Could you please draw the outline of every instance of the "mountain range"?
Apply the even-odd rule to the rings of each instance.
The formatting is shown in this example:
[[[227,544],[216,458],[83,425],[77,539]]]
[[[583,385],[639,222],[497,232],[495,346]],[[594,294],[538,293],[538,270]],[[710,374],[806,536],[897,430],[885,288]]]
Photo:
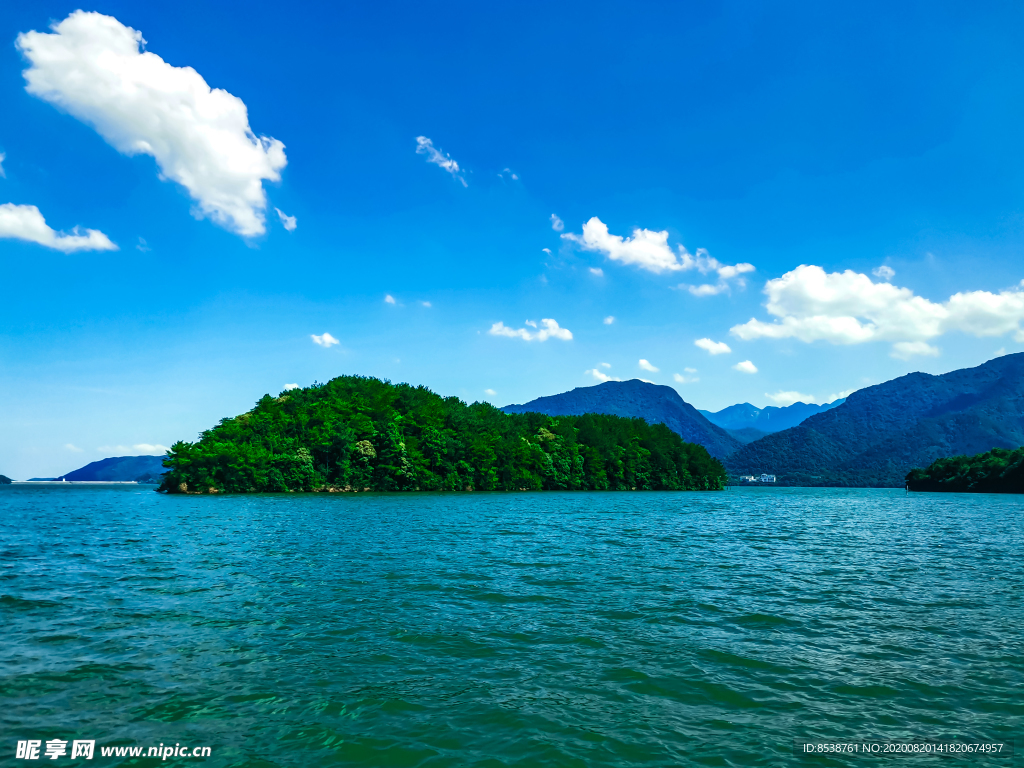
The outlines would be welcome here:
[[[1024,352],[999,357],[980,366],[938,375],[915,373],[856,391],[847,398],[822,406],[799,403],[783,408],[757,408],[745,402],[714,413],[695,409],[672,388],[639,381],[609,382],[502,408],[511,413],[536,411],[553,416],[593,412],[635,417],[666,424],[686,440],[704,445],[713,456],[722,459],[732,476],[774,474],[781,485],[818,486],[903,487],[906,474],[914,467],[925,467],[939,457],[981,453],[996,448],[1014,449],[1024,445]]]
[[[845,402],[845,398],[827,404],[821,405],[798,402],[785,407],[771,406],[759,408],[747,403],[733,405],[716,412],[702,410],[698,411],[712,423],[726,430],[744,444],[749,443],[766,435],[795,427],[811,416],[838,406]]]
[[[159,483],[163,474],[167,471],[163,466],[164,456],[126,456],[107,458],[93,462],[85,466],[54,479],[71,481],[103,481],[114,482],[137,481],[141,483]]]
[[[549,416],[580,415],[587,413],[598,413],[645,419],[650,423],[663,423],[687,441],[703,445],[713,457],[721,459],[737,451],[743,444],[722,428],[712,423],[691,405],[685,402],[675,389],[634,379],[622,382],[612,381],[588,387],[580,387],[564,393],[538,398],[527,403],[509,405],[500,409],[507,413],[538,412]]]
[[[996,358],[982,365],[939,375],[913,373],[852,393],[842,405],[812,416],[798,426],[762,438],[747,445],[726,458],[725,463],[732,476],[773,473],[781,484],[812,486],[903,487],[906,474],[914,467],[925,467],[940,457],[977,454],[996,448],[1017,448],[1024,445],[1024,352]]]

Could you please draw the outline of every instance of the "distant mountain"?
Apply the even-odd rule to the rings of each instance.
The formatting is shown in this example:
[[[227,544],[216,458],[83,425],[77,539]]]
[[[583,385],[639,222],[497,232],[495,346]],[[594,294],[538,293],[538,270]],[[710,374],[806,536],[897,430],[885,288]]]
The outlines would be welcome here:
[[[732,432],[748,429],[753,429],[767,434],[781,431],[798,425],[811,416],[831,409],[845,402],[844,398],[828,404],[820,405],[798,402],[786,407],[769,406],[762,409],[747,403],[733,405],[717,412],[699,411],[703,415],[714,424]],[[750,438],[745,440],[738,435],[734,435],[743,442],[751,442]]]
[[[108,458],[93,462],[81,468],[54,479],[72,481],[134,481],[150,483],[159,483],[163,474],[167,471],[162,464],[165,456],[128,456]]]
[[[997,358],[975,368],[963,369],[937,376],[917,372],[852,393],[843,405],[812,416],[796,427],[767,436],[738,450],[724,461],[732,476],[773,473],[780,484],[817,486],[902,487],[909,469],[928,466],[939,457],[977,454],[996,448],[1017,448],[1024,445],[1024,352]]]
[[[721,459],[739,449],[742,443],[723,429],[711,423],[689,404],[671,387],[647,383],[635,379],[623,382],[606,382],[593,386],[576,388],[569,392],[539,398],[524,404],[507,405],[501,410],[507,413],[537,412],[551,416],[580,415],[587,413],[597,413],[645,419],[649,423],[664,423],[686,441],[703,445],[712,456]]]
[[[744,445],[748,444],[765,436],[769,433],[753,428],[745,428],[741,429],[726,429],[726,432]]]
[[[11,479],[3,475],[0,475],[0,485],[9,484],[13,483]]]

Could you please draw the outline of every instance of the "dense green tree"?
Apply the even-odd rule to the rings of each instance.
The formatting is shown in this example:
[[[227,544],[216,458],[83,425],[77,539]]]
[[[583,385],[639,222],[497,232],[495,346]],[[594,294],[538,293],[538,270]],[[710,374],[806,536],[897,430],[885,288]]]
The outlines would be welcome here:
[[[1013,450],[995,448],[988,452],[972,456],[957,456],[938,459],[925,469],[915,468],[906,477],[907,488],[912,491],[985,492],[1000,493],[1024,493],[1024,447]]]
[[[168,470],[160,489],[169,492],[222,492],[472,490],[721,490],[726,482],[725,469],[701,446],[687,443],[663,424],[650,425],[643,420],[596,414],[555,418],[536,413],[507,414],[484,402],[467,405],[455,397],[443,398],[425,388],[350,375],[272,397],[266,394],[251,411],[234,418],[225,418],[195,443],[177,442],[164,463]]]

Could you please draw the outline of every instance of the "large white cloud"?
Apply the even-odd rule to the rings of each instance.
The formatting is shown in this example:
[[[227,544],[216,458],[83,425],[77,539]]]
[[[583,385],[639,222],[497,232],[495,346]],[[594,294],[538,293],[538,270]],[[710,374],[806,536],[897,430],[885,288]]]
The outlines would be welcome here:
[[[97,250],[101,251],[118,250],[117,246],[101,231],[90,229],[85,229],[83,235],[77,227],[69,234],[58,232],[47,225],[45,219],[37,207],[33,205],[18,205],[7,203],[0,206],[0,238],[12,238],[36,243],[66,253],[87,250]]]
[[[542,319],[539,327],[535,321],[525,320],[525,325],[530,326],[535,330],[531,331],[524,328],[516,329],[505,326],[501,321],[494,323],[490,329],[488,334],[515,338],[521,338],[527,341],[545,341],[549,338],[555,338],[563,340],[570,340],[574,337],[568,329],[560,327],[557,321],[553,319]]]
[[[607,226],[597,217],[593,217],[583,225],[582,234],[566,233],[560,237],[575,243],[585,250],[602,253],[613,261],[633,266],[658,274],[664,272],[696,270],[702,274],[717,273],[718,283],[699,286],[684,286],[697,296],[713,295],[728,290],[728,281],[736,278],[740,275],[755,270],[752,264],[723,265],[701,248],[693,256],[680,244],[675,251],[668,244],[668,232],[636,228],[631,237],[612,235]]]
[[[802,265],[780,277],[767,282],[764,291],[768,297],[766,309],[779,320],[769,323],[754,319],[730,329],[733,335],[745,340],[764,338],[794,338],[807,342],[822,340],[835,344],[855,344],[873,341],[893,342],[893,356],[905,359],[913,355],[936,355],[939,351],[927,342],[953,330],[980,337],[997,336],[1013,333],[1017,341],[1024,341],[1021,323],[1024,319],[1024,281],[1017,287],[997,293],[978,291],[957,293],[941,304],[916,295],[909,289],[895,286],[887,282],[874,282],[867,275],[851,271],[827,273],[819,266]]]
[[[49,102],[96,129],[107,142],[126,155],[148,154],[156,159],[161,176],[183,185],[196,202],[196,214],[207,216],[224,227],[245,237],[264,234],[266,201],[262,180],[277,181],[286,162],[283,142],[254,134],[249,125],[247,109],[242,100],[222,89],[212,89],[192,67],[173,67],[154,53],[143,51],[143,35],[112,17],[93,12],[76,11],[52,27],[52,34],[33,31],[18,35],[16,44],[31,65],[24,73],[28,92]]]

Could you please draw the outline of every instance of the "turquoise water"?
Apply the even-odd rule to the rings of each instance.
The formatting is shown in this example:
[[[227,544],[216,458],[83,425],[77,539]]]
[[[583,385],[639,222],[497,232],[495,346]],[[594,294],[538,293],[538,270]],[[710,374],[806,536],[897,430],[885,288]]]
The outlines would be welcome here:
[[[251,766],[495,766],[864,765],[876,758],[809,759],[793,756],[793,741],[810,739],[1021,739],[1024,716],[1024,498],[1008,496],[931,495],[879,490],[741,489],[718,493],[379,495],[289,495],[258,497],[167,497],[142,488],[61,488],[0,486],[0,703],[0,764],[30,764],[13,758],[17,739],[96,739],[97,759],[79,765],[156,764],[154,759],[100,758],[99,745],[210,745],[207,760],[169,758],[167,763]],[[907,758],[919,766],[942,758]]]

